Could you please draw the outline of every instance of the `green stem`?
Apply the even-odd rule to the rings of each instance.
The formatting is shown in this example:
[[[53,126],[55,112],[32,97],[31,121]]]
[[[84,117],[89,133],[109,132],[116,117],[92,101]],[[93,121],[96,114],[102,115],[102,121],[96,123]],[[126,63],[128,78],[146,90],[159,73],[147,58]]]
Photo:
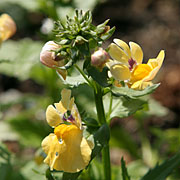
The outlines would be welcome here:
[[[110,99],[109,110],[106,118],[108,123],[110,122],[110,117],[112,110],[112,108],[113,96],[111,92]]]
[[[96,83],[95,81],[91,82],[87,77],[83,71],[75,64],[74,66],[76,67],[76,68],[88,83],[90,87],[92,87],[94,89],[94,93],[96,108],[97,112],[98,120],[101,125],[106,124],[107,124],[105,114],[103,103],[103,92],[101,86]],[[102,151],[102,156],[103,164],[104,174],[105,180],[111,180],[111,166],[110,159],[109,146],[109,142],[107,142]],[[111,104],[110,106],[112,106]]]
[[[93,87],[92,83],[91,82],[87,77],[83,71],[76,65],[78,64],[76,64],[74,65],[76,69],[77,69],[87,82],[89,85],[89,86]]]
[[[94,93],[95,99],[96,108],[97,112],[98,120],[101,125],[106,124],[107,124],[104,110],[103,101],[103,94],[102,89],[95,81],[95,85],[96,89],[94,89]],[[107,143],[104,147],[102,151],[102,156],[103,164],[104,174],[105,180],[111,180],[111,166],[110,159],[109,146],[109,142],[107,142]]]

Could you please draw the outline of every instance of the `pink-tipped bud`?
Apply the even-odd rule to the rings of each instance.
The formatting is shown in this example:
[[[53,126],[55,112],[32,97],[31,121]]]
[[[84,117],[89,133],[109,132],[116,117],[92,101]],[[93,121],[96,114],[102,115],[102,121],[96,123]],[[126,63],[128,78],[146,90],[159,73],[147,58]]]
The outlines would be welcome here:
[[[15,35],[16,29],[16,25],[13,19],[7,14],[2,14],[0,17],[0,41],[4,41],[11,37],[14,33]]]
[[[48,41],[43,47],[40,54],[40,59],[41,63],[51,68],[53,68],[60,65],[59,64],[59,62],[58,64],[59,58],[55,56],[55,52],[52,51],[59,49],[61,46],[52,41]]]
[[[95,51],[91,56],[91,62],[92,66],[94,66],[98,68],[103,68],[104,64],[108,61],[109,57],[108,53],[106,51],[101,48],[98,49],[100,50]]]

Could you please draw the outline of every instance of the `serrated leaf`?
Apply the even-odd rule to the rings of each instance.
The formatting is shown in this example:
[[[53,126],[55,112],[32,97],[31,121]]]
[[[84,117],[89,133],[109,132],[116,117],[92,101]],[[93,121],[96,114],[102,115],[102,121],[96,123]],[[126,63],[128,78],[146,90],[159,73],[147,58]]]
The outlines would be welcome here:
[[[129,177],[128,173],[125,162],[122,156],[121,161],[122,176],[123,180],[130,180],[130,175]]]
[[[107,67],[103,67],[105,68],[101,71],[100,71],[96,68],[92,66],[91,66],[86,70],[88,71],[88,75],[90,75],[93,79],[94,80],[100,85],[104,87],[110,86],[109,85],[107,81],[108,77],[107,72],[108,72],[108,68]]]
[[[60,77],[62,80],[64,84],[66,84],[71,87],[76,87],[82,84],[85,84],[86,82],[84,78],[80,75],[76,75],[78,76],[67,76],[66,80],[63,80],[61,77],[60,75]]]
[[[147,101],[140,99],[135,99],[124,97],[123,96],[118,98],[113,98],[112,105],[112,110],[110,116],[110,118],[117,116],[121,118],[127,117],[133,114],[137,111],[144,108],[144,107],[147,103]],[[108,113],[109,107],[109,97],[107,94],[104,99],[104,104],[105,112]]]
[[[141,180],[165,180],[167,176],[168,177],[172,172],[172,171],[180,165],[180,152],[179,152],[171,158],[167,160],[163,163],[161,165],[157,165],[152,169],[149,170],[144,177],[141,178]]]
[[[135,98],[147,95],[153,93],[155,90],[160,84],[155,84],[153,85],[148,87],[143,90],[134,90],[130,88],[126,87],[122,87],[118,88],[119,87],[114,87],[112,91],[113,93],[113,95],[118,96],[116,97],[125,96],[132,98]]]

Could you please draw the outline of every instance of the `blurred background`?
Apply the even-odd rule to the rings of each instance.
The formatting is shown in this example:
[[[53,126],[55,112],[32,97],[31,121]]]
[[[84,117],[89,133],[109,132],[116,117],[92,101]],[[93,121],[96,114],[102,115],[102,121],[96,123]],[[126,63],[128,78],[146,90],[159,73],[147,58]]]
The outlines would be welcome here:
[[[96,25],[110,19],[109,26],[116,26],[116,30],[112,38],[103,45],[106,47],[111,43],[113,38],[118,38],[128,42],[133,41],[139,44],[143,50],[145,63],[150,58],[156,57],[160,50],[164,49],[166,53],[166,57],[162,68],[156,78],[156,82],[161,82],[161,86],[156,91],[150,98],[149,102],[149,106],[129,117],[120,118],[114,117],[111,123],[111,161],[113,165],[113,178],[117,180],[120,173],[119,169],[122,155],[127,163],[129,173],[135,180],[140,178],[151,167],[155,166],[157,162],[161,162],[176,153],[180,148],[180,57],[180,1],[176,0],[131,0],[129,1],[123,0],[30,0],[26,1],[22,0],[0,0],[0,14],[7,13],[13,18],[17,25],[17,32],[13,37],[2,44],[0,50],[0,162],[0,180],[18,179],[23,180],[45,179],[45,171],[48,167],[42,163],[43,155],[40,146],[42,139],[53,130],[47,124],[45,118],[45,111],[48,105],[60,100],[60,92],[63,86],[55,71],[47,68],[42,65],[39,60],[39,55],[42,47],[46,41],[51,40],[55,38],[52,32],[53,26],[53,22],[58,19],[65,21],[66,15],[73,16],[75,8],[86,10],[90,9],[93,14],[93,23]],[[73,93],[80,111],[84,110],[92,116],[94,116],[94,111],[90,108],[94,106],[93,97],[93,92],[86,85],[81,85],[80,87],[74,88]],[[81,175],[80,179],[101,179],[102,169],[98,159],[95,159],[89,169],[91,176],[86,172]],[[180,171],[178,169],[167,179],[172,180],[176,180],[180,179]]]

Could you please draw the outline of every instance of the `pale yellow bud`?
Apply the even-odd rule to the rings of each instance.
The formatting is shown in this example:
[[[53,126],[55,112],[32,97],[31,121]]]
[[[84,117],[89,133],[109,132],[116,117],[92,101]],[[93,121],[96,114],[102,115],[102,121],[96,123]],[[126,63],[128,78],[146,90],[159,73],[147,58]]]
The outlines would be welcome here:
[[[108,53],[104,50],[102,48],[98,48],[100,49],[96,51],[91,55],[91,62],[92,66],[94,66],[98,68],[102,68],[107,61],[108,61],[109,57]]]
[[[4,41],[11,37],[16,31],[16,25],[13,19],[7,14],[2,14],[0,17],[0,42],[3,41]]]

